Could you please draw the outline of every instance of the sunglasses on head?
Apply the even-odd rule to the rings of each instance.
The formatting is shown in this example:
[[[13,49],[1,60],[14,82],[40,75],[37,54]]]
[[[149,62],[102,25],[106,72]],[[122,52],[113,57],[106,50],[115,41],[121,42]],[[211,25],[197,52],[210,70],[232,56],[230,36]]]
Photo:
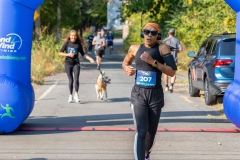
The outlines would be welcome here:
[[[145,35],[149,35],[151,33],[152,36],[156,36],[158,33],[159,32],[155,30],[151,31],[146,29],[143,30],[145,31],[143,31]]]

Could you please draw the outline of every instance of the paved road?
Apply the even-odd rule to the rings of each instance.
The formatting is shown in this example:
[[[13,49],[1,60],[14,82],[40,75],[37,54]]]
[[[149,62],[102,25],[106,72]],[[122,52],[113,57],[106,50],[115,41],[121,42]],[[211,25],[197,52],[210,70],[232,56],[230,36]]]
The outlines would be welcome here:
[[[40,86],[35,89],[36,99],[34,110],[26,121],[20,126],[19,130],[7,135],[0,135],[0,160],[18,159],[35,160],[47,160],[51,159],[58,160],[120,160],[133,160],[133,150],[134,128],[129,102],[130,92],[134,82],[134,77],[127,77],[120,67],[124,56],[119,50],[122,44],[121,39],[116,39],[115,42],[114,54],[110,55],[107,51],[101,67],[112,80],[112,83],[108,87],[108,101],[97,100],[94,88],[99,72],[95,66],[82,59],[82,67],[80,77],[80,89],[79,91],[81,103],[67,103],[68,97],[68,81],[65,73],[58,74],[53,76],[47,77],[44,85]],[[178,82],[175,86],[174,93],[165,93],[165,104],[159,125],[159,129],[156,138],[157,139],[151,155],[151,160],[198,160],[202,159],[207,160],[240,160],[240,149],[239,132],[238,128],[224,119],[220,113],[221,109],[211,106],[206,106],[202,98],[195,98],[189,97],[187,90],[187,86],[181,83],[188,76],[183,72],[178,73]]]

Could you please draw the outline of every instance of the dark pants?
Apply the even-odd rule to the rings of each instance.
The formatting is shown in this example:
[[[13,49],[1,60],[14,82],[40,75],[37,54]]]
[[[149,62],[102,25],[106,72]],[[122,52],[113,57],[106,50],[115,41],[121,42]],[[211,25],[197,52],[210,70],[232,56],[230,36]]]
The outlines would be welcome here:
[[[73,65],[69,64],[65,64],[65,68],[69,81],[69,90],[71,95],[72,95],[73,89],[73,82],[74,84],[75,92],[78,92],[79,88],[79,82],[80,68],[79,63],[78,65],[77,63]]]
[[[143,160],[147,157],[149,157],[149,155],[153,146],[155,137],[156,134],[162,108],[164,104],[163,92],[162,89],[147,89],[139,87],[134,86],[132,90],[131,97],[131,105],[133,116],[134,122],[136,129],[136,131],[134,143],[134,155],[136,160]]]

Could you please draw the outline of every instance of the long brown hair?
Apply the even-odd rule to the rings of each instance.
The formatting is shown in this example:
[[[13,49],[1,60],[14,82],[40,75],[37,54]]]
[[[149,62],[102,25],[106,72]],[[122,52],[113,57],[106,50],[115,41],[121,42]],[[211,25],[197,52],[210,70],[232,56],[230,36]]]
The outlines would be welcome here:
[[[66,42],[71,39],[70,38],[71,33],[76,33],[77,38],[76,41],[77,41],[83,45],[83,46],[87,47],[88,46],[85,42],[83,38],[81,38],[79,34],[78,34],[76,30],[71,30],[65,39],[65,43]]]

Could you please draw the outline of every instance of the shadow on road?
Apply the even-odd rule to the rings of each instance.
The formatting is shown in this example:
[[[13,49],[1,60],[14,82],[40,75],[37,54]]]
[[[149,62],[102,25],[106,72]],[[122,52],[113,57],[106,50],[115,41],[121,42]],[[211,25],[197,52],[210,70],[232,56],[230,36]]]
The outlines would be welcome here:
[[[123,102],[129,102],[130,101],[129,97],[124,97],[120,98],[110,98],[106,101],[102,101],[104,100],[100,101],[99,100],[97,101],[91,101],[81,102],[81,104],[85,104],[96,103],[104,103],[104,104],[108,103]]]
[[[23,123],[20,127],[21,128],[34,128],[39,127],[37,128],[52,127],[60,128],[63,127],[96,127],[115,127],[125,125],[132,125],[133,128],[134,126],[133,120],[132,118],[132,114],[128,113],[130,114],[117,114],[95,115],[82,116],[64,117],[57,117],[53,116],[41,117],[29,117],[28,120]],[[174,112],[163,112],[161,116],[160,123],[160,124],[167,123],[230,123],[223,119],[218,119],[202,118],[200,117],[205,116],[209,114],[219,116],[218,112],[214,111],[179,111]],[[52,133],[56,134],[56,129],[54,133],[54,131],[49,131],[45,132],[41,131],[29,132],[23,134],[47,134]],[[115,101],[123,101],[127,100],[127,98],[125,99],[115,99]],[[15,134],[15,133],[19,134],[19,130],[14,132],[10,134]],[[194,118],[190,117],[194,115]],[[177,117],[183,117],[181,118],[175,118]],[[57,132],[57,133],[61,133],[62,132]],[[69,131],[65,131],[63,132],[67,132]]]

